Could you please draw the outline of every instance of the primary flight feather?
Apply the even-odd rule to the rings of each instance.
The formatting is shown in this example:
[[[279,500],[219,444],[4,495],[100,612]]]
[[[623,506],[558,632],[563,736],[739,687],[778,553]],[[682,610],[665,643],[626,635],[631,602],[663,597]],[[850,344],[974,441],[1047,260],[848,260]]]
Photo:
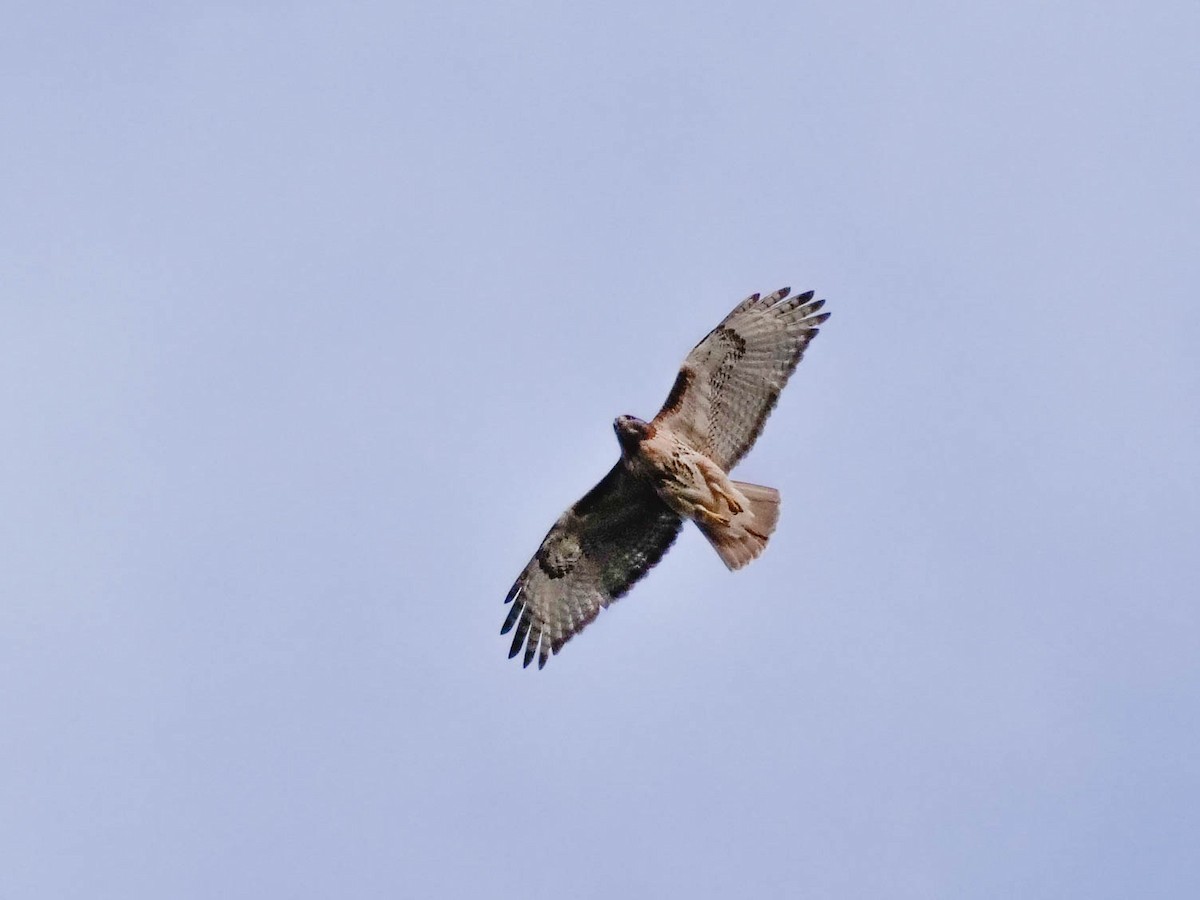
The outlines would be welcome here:
[[[790,289],[784,288],[763,298],[754,293],[740,304],[687,355],[663,407],[649,423],[631,416],[618,416],[614,424],[622,456],[603,479],[557,520],[505,598],[512,606],[500,633],[515,629],[509,657],[524,651],[524,666],[537,659],[539,667],[656,564],[678,536],[685,519],[693,520],[731,571],[745,565],[762,553],[778,519],[779,495],[775,489],[731,480],[728,473],[754,444],[779,395],[820,326],[829,316],[811,291],[789,298]]]

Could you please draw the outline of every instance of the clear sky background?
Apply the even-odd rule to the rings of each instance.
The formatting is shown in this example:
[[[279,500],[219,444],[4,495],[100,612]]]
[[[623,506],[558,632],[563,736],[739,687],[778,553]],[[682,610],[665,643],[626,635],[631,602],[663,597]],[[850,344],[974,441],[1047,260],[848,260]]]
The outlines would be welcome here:
[[[0,40],[0,392],[0,897],[23,898],[629,897],[1106,898],[1200,896],[1200,65],[1197,3],[74,3],[9,3]],[[691,525],[657,570],[538,673],[507,659],[502,598],[555,517],[605,473],[617,454],[611,418],[657,410],[686,351],[748,292],[816,288],[833,313],[737,477],[779,487],[784,517],[764,558],[731,576]]]

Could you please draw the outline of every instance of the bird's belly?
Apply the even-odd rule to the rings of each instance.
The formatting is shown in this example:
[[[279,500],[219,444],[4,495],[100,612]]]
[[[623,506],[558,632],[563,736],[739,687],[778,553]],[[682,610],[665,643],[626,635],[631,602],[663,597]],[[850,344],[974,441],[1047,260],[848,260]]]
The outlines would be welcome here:
[[[711,507],[714,500],[711,490],[695,457],[695,451],[673,447],[670,452],[650,455],[647,461],[656,491],[667,505],[682,516],[691,517],[698,507]]]

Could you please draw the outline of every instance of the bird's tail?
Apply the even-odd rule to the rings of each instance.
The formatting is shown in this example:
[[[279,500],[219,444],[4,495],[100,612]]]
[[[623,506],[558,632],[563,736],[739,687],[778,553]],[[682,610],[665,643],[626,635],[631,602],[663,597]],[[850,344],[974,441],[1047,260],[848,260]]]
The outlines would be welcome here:
[[[738,514],[730,516],[729,525],[702,523],[697,519],[697,525],[730,570],[739,569],[760,555],[765,548],[769,538],[775,529],[779,517],[780,493],[773,488],[741,482],[733,481],[732,485],[744,496],[748,503]]]

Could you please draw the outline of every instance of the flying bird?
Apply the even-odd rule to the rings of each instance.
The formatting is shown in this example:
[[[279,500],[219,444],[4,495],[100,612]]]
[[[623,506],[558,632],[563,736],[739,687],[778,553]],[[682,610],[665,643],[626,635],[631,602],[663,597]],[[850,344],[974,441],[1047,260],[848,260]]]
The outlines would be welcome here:
[[[737,570],[760,555],[776,527],[781,499],[777,489],[731,480],[728,474],[753,446],[781,391],[829,313],[819,313],[825,300],[814,300],[812,291],[789,298],[790,288],[783,288],[765,297],[755,293],[741,303],[687,355],[661,410],[648,422],[624,414],[613,421],[622,456],[605,477],[556,521],[505,598],[512,606],[500,632],[504,635],[515,627],[509,658],[524,650],[523,664],[527,667],[536,656],[539,668],[569,640],[657,564],[678,536],[686,518],[694,522],[730,570]]]

